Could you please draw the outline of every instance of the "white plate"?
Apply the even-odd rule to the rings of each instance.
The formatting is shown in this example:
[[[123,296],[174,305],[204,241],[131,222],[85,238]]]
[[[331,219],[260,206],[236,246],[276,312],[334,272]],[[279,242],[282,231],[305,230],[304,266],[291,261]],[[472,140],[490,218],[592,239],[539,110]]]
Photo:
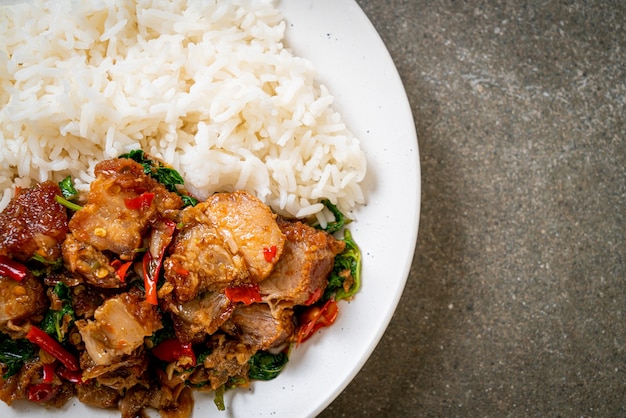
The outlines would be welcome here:
[[[363,287],[352,303],[340,302],[340,314],[333,327],[324,329],[294,351],[284,372],[275,380],[268,382],[255,382],[249,388],[227,392],[225,399],[227,410],[220,413],[213,403],[213,395],[195,394],[194,417],[314,417],[333,401],[356,375],[376,346],[391,319],[404,288],[413,256],[417,234],[420,204],[420,178],[418,145],[412,115],[404,89],[395,67],[384,45],[366,16],[353,0],[283,0],[279,5],[287,21],[286,45],[298,55],[311,60],[320,72],[320,81],[327,86],[335,97],[335,106],[342,114],[349,128],[360,138],[368,159],[368,175],[363,185],[368,204],[357,211],[357,219],[350,228],[363,253]],[[119,417],[119,412],[89,409],[74,399],[61,410],[47,410],[24,403],[15,403],[11,409],[0,401],[0,416],[7,418],[42,416],[55,417]]]

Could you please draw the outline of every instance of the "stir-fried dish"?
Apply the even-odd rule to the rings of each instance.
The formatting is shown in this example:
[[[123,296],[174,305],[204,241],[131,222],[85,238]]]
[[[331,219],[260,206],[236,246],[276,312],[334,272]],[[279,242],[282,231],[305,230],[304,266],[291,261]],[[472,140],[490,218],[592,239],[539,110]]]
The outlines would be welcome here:
[[[0,399],[9,404],[20,399],[51,406],[61,406],[74,396],[89,406],[119,409],[123,417],[135,417],[147,408],[155,408],[168,416],[189,417],[193,406],[192,390],[215,391],[217,408],[223,409],[224,390],[275,377],[287,362],[290,349],[336,319],[338,299],[351,297],[359,288],[360,253],[347,229],[340,240],[332,235],[343,228],[346,219],[327,201],[337,220],[321,229],[302,220],[283,219],[248,191],[218,193],[199,203],[181,188],[183,182],[177,172],[139,151],[98,163],[88,194],[76,193],[69,178],[59,184],[48,181],[18,191],[0,217]]]

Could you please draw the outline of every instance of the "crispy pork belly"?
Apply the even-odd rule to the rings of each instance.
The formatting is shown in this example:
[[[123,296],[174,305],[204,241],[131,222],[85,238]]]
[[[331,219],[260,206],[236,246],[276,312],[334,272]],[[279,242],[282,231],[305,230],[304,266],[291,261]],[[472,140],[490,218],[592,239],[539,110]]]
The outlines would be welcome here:
[[[96,368],[85,370],[83,374],[85,378],[93,374],[98,373],[96,379],[101,385],[115,389],[121,392],[129,389],[137,385],[147,385],[150,379],[149,364],[150,366],[149,358],[145,351],[108,366],[98,366]],[[101,367],[107,371],[103,374],[102,371],[97,369]]]
[[[267,277],[282,254],[285,241],[285,237],[278,226],[276,220],[276,215],[271,212],[270,208],[248,192],[239,190],[231,193],[217,193],[207,199],[207,215],[223,237],[226,243],[243,256],[250,274],[250,279],[254,282],[259,282]]]
[[[161,387],[149,398],[150,400],[149,406],[158,410],[162,418],[186,418],[191,417],[194,405],[193,390],[184,384],[179,384],[176,388],[170,389],[167,387]]]
[[[321,296],[327,285],[327,278],[333,267],[335,256],[343,251],[346,243],[336,239],[331,235],[323,231],[318,230],[298,221],[294,222],[279,219],[279,225],[286,237],[285,251],[268,278],[260,283],[260,291],[264,301],[283,306],[290,306],[314,303]]]
[[[83,403],[90,406],[106,409],[111,408],[115,408],[118,404],[120,397],[119,391],[112,388],[101,385],[94,378],[82,384],[76,386],[76,393],[79,400]]]
[[[72,216],[68,226],[77,240],[91,244],[100,251],[108,250],[118,254],[122,259],[129,260],[135,258],[136,252],[143,245],[143,236],[150,224],[160,217],[173,217],[176,210],[182,206],[182,199],[175,193],[169,192],[164,186],[144,173],[141,164],[129,159],[119,158],[100,162],[94,169],[96,178],[91,184],[86,205]]]
[[[24,261],[37,254],[51,261],[56,259],[60,256],[61,250],[60,245],[68,230],[68,220],[65,207],[55,201],[55,195],[61,195],[61,191],[58,185],[51,181],[47,181],[31,188],[18,190],[15,196],[4,211],[0,215],[0,254],[10,256],[19,260]]]
[[[144,338],[150,336],[162,326],[157,308],[133,294],[125,293],[108,299],[95,311],[94,320],[81,320],[76,323],[89,355],[96,365],[109,365],[123,356],[128,355],[144,344]]]
[[[203,341],[206,337],[206,335],[215,333],[219,328],[230,316],[234,308],[234,306],[228,298],[221,292],[205,292],[193,300],[180,303],[172,302],[165,304],[166,310],[172,313],[172,317],[177,338],[183,342],[191,342],[195,343]]]
[[[204,390],[215,390],[229,381],[229,379],[247,381],[248,377],[249,366],[248,362],[257,350],[238,341],[230,339],[224,334],[219,333],[212,336],[207,343],[210,353],[203,361],[203,367],[198,367],[188,378],[189,383],[194,384],[202,385]]]
[[[119,404],[119,408],[122,418],[131,418],[147,416],[147,414],[142,413],[143,409],[148,407],[153,408],[158,410],[162,418],[175,418],[173,417],[185,418],[190,417],[194,405],[191,389],[185,386],[185,384],[180,384],[173,388],[162,386],[151,385],[147,387],[144,385],[138,385],[132,388],[125,393]]]
[[[136,350],[130,355],[126,355],[122,358],[117,359],[109,364],[103,365],[96,364],[87,351],[81,351],[80,356],[80,364],[83,379],[89,381],[95,380],[99,384],[116,390],[120,393],[138,384],[147,385],[150,379],[150,372],[149,367],[150,363],[148,353],[144,350]]]
[[[277,347],[288,341],[293,334],[295,328],[292,309],[287,308],[272,311],[268,305],[264,303],[254,303],[249,305],[239,305],[234,311],[229,319],[221,328],[221,329],[229,334],[237,337],[242,343],[260,350],[265,350]]]
[[[48,305],[48,301],[44,287],[39,280],[28,274],[23,280],[19,281],[0,275],[0,331],[8,332],[9,330],[4,328],[10,323],[19,323],[26,320],[32,316],[40,314],[44,312]]]
[[[80,275],[72,273],[66,269],[56,270],[48,272],[44,275],[43,280],[43,284],[48,287],[54,287],[57,283],[61,282],[65,284],[66,286],[71,287],[77,286],[84,283],[84,279]]]
[[[182,218],[183,228],[175,237],[171,254],[163,263],[165,278],[174,285],[174,291],[178,299],[183,302],[192,300],[199,294],[209,290],[218,290],[226,287],[230,282],[242,282],[248,275],[243,258],[239,254],[231,252],[229,247],[224,244],[224,240],[214,228],[207,224],[201,208],[196,207],[183,210]]]
[[[144,416],[141,412],[148,405],[151,398],[154,394],[149,387],[144,387],[139,385],[130,389],[126,392],[118,405],[122,418],[132,418]]]
[[[126,285],[117,276],[115,268],[111,266],[109,258],[101,251],[90,244],[77,240],[74,234],[68,234],[63,244],[63,258],[65,266],[70,272],[79,274],[87,282],[97,287],[104,288],[120,288]]]
[[[188,301],[206,290],[220,290],[230,285],[236,285],[247,282],[257,282],[267,277],[282,253],[285,239],[276,222],[276,217],[267,206],[255,197],[243,190],[231,193],[218,193],[194,207],[185,208],[181,213],[179,221],[183,226],[175,238],[171,253],[164,263],[165,276],[174,286],[177,297],[182,301]]]

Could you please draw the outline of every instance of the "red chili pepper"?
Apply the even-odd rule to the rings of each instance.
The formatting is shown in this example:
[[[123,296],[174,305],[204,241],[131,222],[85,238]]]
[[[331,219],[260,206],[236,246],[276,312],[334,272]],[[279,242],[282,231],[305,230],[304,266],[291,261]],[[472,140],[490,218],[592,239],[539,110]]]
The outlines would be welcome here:
[[[59,389],[59,386],[56,386],[49,383],[39,383],[28,387],[28,397],[29,401],[36,402],[40,403],[49,401],[54,398]]]
[[[321,308],[318,306],[314,306],[306,310],[300,317],[300,326],[297,335],[297,343],[299,344],[305,341],[321,328],[332,325],[336,319],[338,314],[338,308],[337,304],[333,299],[329,299]]]
[[[196,358],[191,343],[183,343],[176,338],[162,341],[162,342],[152,349],[152,353],[161,360],[168,362],[172,362],[177,361],[183,357],[191,357],[194,367],[196,363]]]
[[[258,284],[244,284],[239,286],[231,287],[227,287],[225,290],[225,295],[233,302],[241,302],[248,305],[254,302],[262,302],[262,297],[260,293],[260,289]]]
[[[312,305],[313,304],[319,300],[323,293],[322,289],[321,288],[317,288],[313,294],[311,294],[307,301],[303,304],[306,306]]]
[[[70,370],[75,371],[80,370],[79,363],[76,357],[65,349],[61,344],[41,329],[33,325],[32,324],[26,336],[29,341],[37,345],[61,362],[66,367]]]
[[[155,193],[149,192],[145,192],[140,195],[134,198],[125,198],[124,201],[126,208],[133,210],[142,210],[147,209],[151,205],[153,200],[155,196]]]
[[[143,258],[143,270],[145,293],[146,301],[153,305],[158,305],[157,292],[157,281],[158,275],[160,268],[160,262],[155,265],[154,260],[149,251],[147,251]]]
[[[43,376],[42,381],[46,383],[52,383],[54,380],[56,365],[56,363],[45,363],[43,367]]]
[[[277,252],[277,248],[274,244],[272,246],[264,248],[263,249],[263,253],[265,260],[269,263],[270,263],[275,259]]]
[[[183,276],[188,276],[190,272],[189,270],[182,266],[180,260],[176,259],[171,259],[169,260],[171,268],[176,274]]]
[[[118,267],[114,266],[116,269],[116,273],[121,282],[125,282],[125,277],[129,268],[133,263],[132,261],[129,261],[122,264],[119,260],[115,260],[118,261],[120,265]]]
[[[23,280],[27,276],[28,272],[27,267],[20,263],[4,255],[0,255],[0,275],[6,276],[17,281]]]
[[[73,371],[68,369],[64,367],[59,367],[57,371],[57,374],[64,379],[72,383],[79,384],[84,384],[86,380],[83,380],[82,372],[80,371]]]
[[[183,267],[177,262],[175,262],[173,268],[175,272],[179,275],[184,276],[188,276],[190,272],[189,271],[189,270]]]

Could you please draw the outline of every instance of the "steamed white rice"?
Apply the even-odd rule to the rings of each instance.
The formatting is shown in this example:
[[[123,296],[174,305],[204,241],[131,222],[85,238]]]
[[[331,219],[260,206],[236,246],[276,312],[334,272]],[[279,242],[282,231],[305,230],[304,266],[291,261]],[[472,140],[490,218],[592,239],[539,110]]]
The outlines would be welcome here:
[[[315,214],[322,223],[329,219],[319,200],[327,198],[347,214],[365,200],[360,185],[366,173],[365,157],[359,143],[332,106],[333,98],[324,86],[317,83],[315,69],[309,61],[295,56],[283,45],[285,21],[270,0],[226,1],[98,0],[86,1],[56,0],[0,7],[0,210],[6,206],[15,186],[28,187],[33,181],[60,180],[70,173],[83,191],[93,179],[94,164],[138,148],[169,163],[183,174],[186,188],[202,200],[216,191],[249,190],[283,215],[302,217]]]

